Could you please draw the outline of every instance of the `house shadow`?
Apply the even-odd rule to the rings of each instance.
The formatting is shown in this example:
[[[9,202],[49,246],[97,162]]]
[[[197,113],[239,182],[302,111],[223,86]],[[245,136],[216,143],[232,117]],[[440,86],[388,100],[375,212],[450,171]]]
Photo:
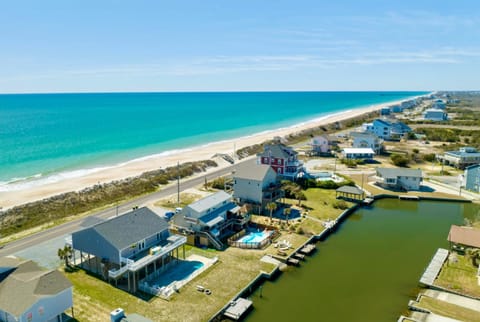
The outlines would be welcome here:
[[[286,209],[282,207],[282,208],[277,209],[272,215],[273,218],[283,220],[287,220],[287,217],[284,213],[284,209]],[[294,220],[300,218],[301,218],[301,214],[299,210],[298,209],[290,208],[291,210],[289,215],[288,216],[288,220]]]
[[[429,193],[437,191],[433,188],[428,186],[421,185],[419,191],[422,192],[429,192]]]

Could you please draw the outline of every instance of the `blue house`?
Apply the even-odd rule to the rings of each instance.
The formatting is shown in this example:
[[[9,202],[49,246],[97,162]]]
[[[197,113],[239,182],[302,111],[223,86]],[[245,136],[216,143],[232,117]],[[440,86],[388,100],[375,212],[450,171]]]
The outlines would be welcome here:
[[[384,119],[377,119],[370,123],[366,123],[362,125],[363,130],[365,131],[374,133],[378,137],[385,140],[400,140],[403,136],[412,131],[410,127],[403,123],[398,121],[392,121]]]
[[[178,249],[184,246],[187,240],[184,236],[170,234],[167,221],[146,207],[135,209],[125,214],[107,220],[73,233],[71,237],[71,245],[74,250],[73,257],[74,263],[84,269],[102,276],[105,280],[114,281],[118,287],[118,282],[126,284],[126,289],[131,292],[136,292],[138,288],[138,281],[148,275],[159,271],[168,263],[179,258]],[[183,256],[185,259],[185,252],[183,248]]]
[[[468,190],[479,193],[480,191],[480,164],[476,164],[468,167],[465,170],[464,176],[465,184],[465,188]]]

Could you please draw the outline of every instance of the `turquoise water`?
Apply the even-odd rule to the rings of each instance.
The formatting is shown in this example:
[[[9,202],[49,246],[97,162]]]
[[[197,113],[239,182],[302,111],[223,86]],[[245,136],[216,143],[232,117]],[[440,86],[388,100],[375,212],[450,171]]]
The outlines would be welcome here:
[[[186,148],[292,125],[350,109],[422,95],[426,92],[253,92],[249,93],[119,93],[97,94],[46,94],[0,95],[0,190],[8,190],[8,182],[19,181],[29,178],[42,178],[60,173],[65,177],[79,176],[89,169],[112,165],[157,153],[170,153],[174,150]]]
[[[238,242],[245,243],[260,243],[270,235],[270,233],[264,232],[252,232],[239,239]]]

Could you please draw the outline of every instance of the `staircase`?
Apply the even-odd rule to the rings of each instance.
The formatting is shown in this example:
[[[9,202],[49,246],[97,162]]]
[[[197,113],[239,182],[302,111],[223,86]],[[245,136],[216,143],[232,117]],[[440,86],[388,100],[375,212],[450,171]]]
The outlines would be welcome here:
[[[208,239],[214,246],[217,250],[223,250],[224,248],[224,246],[222,242],[221,242],[215,237],[208,232],[204,231],[205,232],[200,232],[200,234],[206,236]]]

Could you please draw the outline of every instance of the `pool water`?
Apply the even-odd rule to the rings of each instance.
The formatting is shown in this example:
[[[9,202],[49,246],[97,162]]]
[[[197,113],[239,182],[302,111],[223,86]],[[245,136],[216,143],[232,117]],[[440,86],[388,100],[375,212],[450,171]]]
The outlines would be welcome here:
[[[237,242],[246,243],[259,243],[261,242],[270,236],[270,232],[263,231],[261,232],[252,232],[244,236],[237,241]]]

